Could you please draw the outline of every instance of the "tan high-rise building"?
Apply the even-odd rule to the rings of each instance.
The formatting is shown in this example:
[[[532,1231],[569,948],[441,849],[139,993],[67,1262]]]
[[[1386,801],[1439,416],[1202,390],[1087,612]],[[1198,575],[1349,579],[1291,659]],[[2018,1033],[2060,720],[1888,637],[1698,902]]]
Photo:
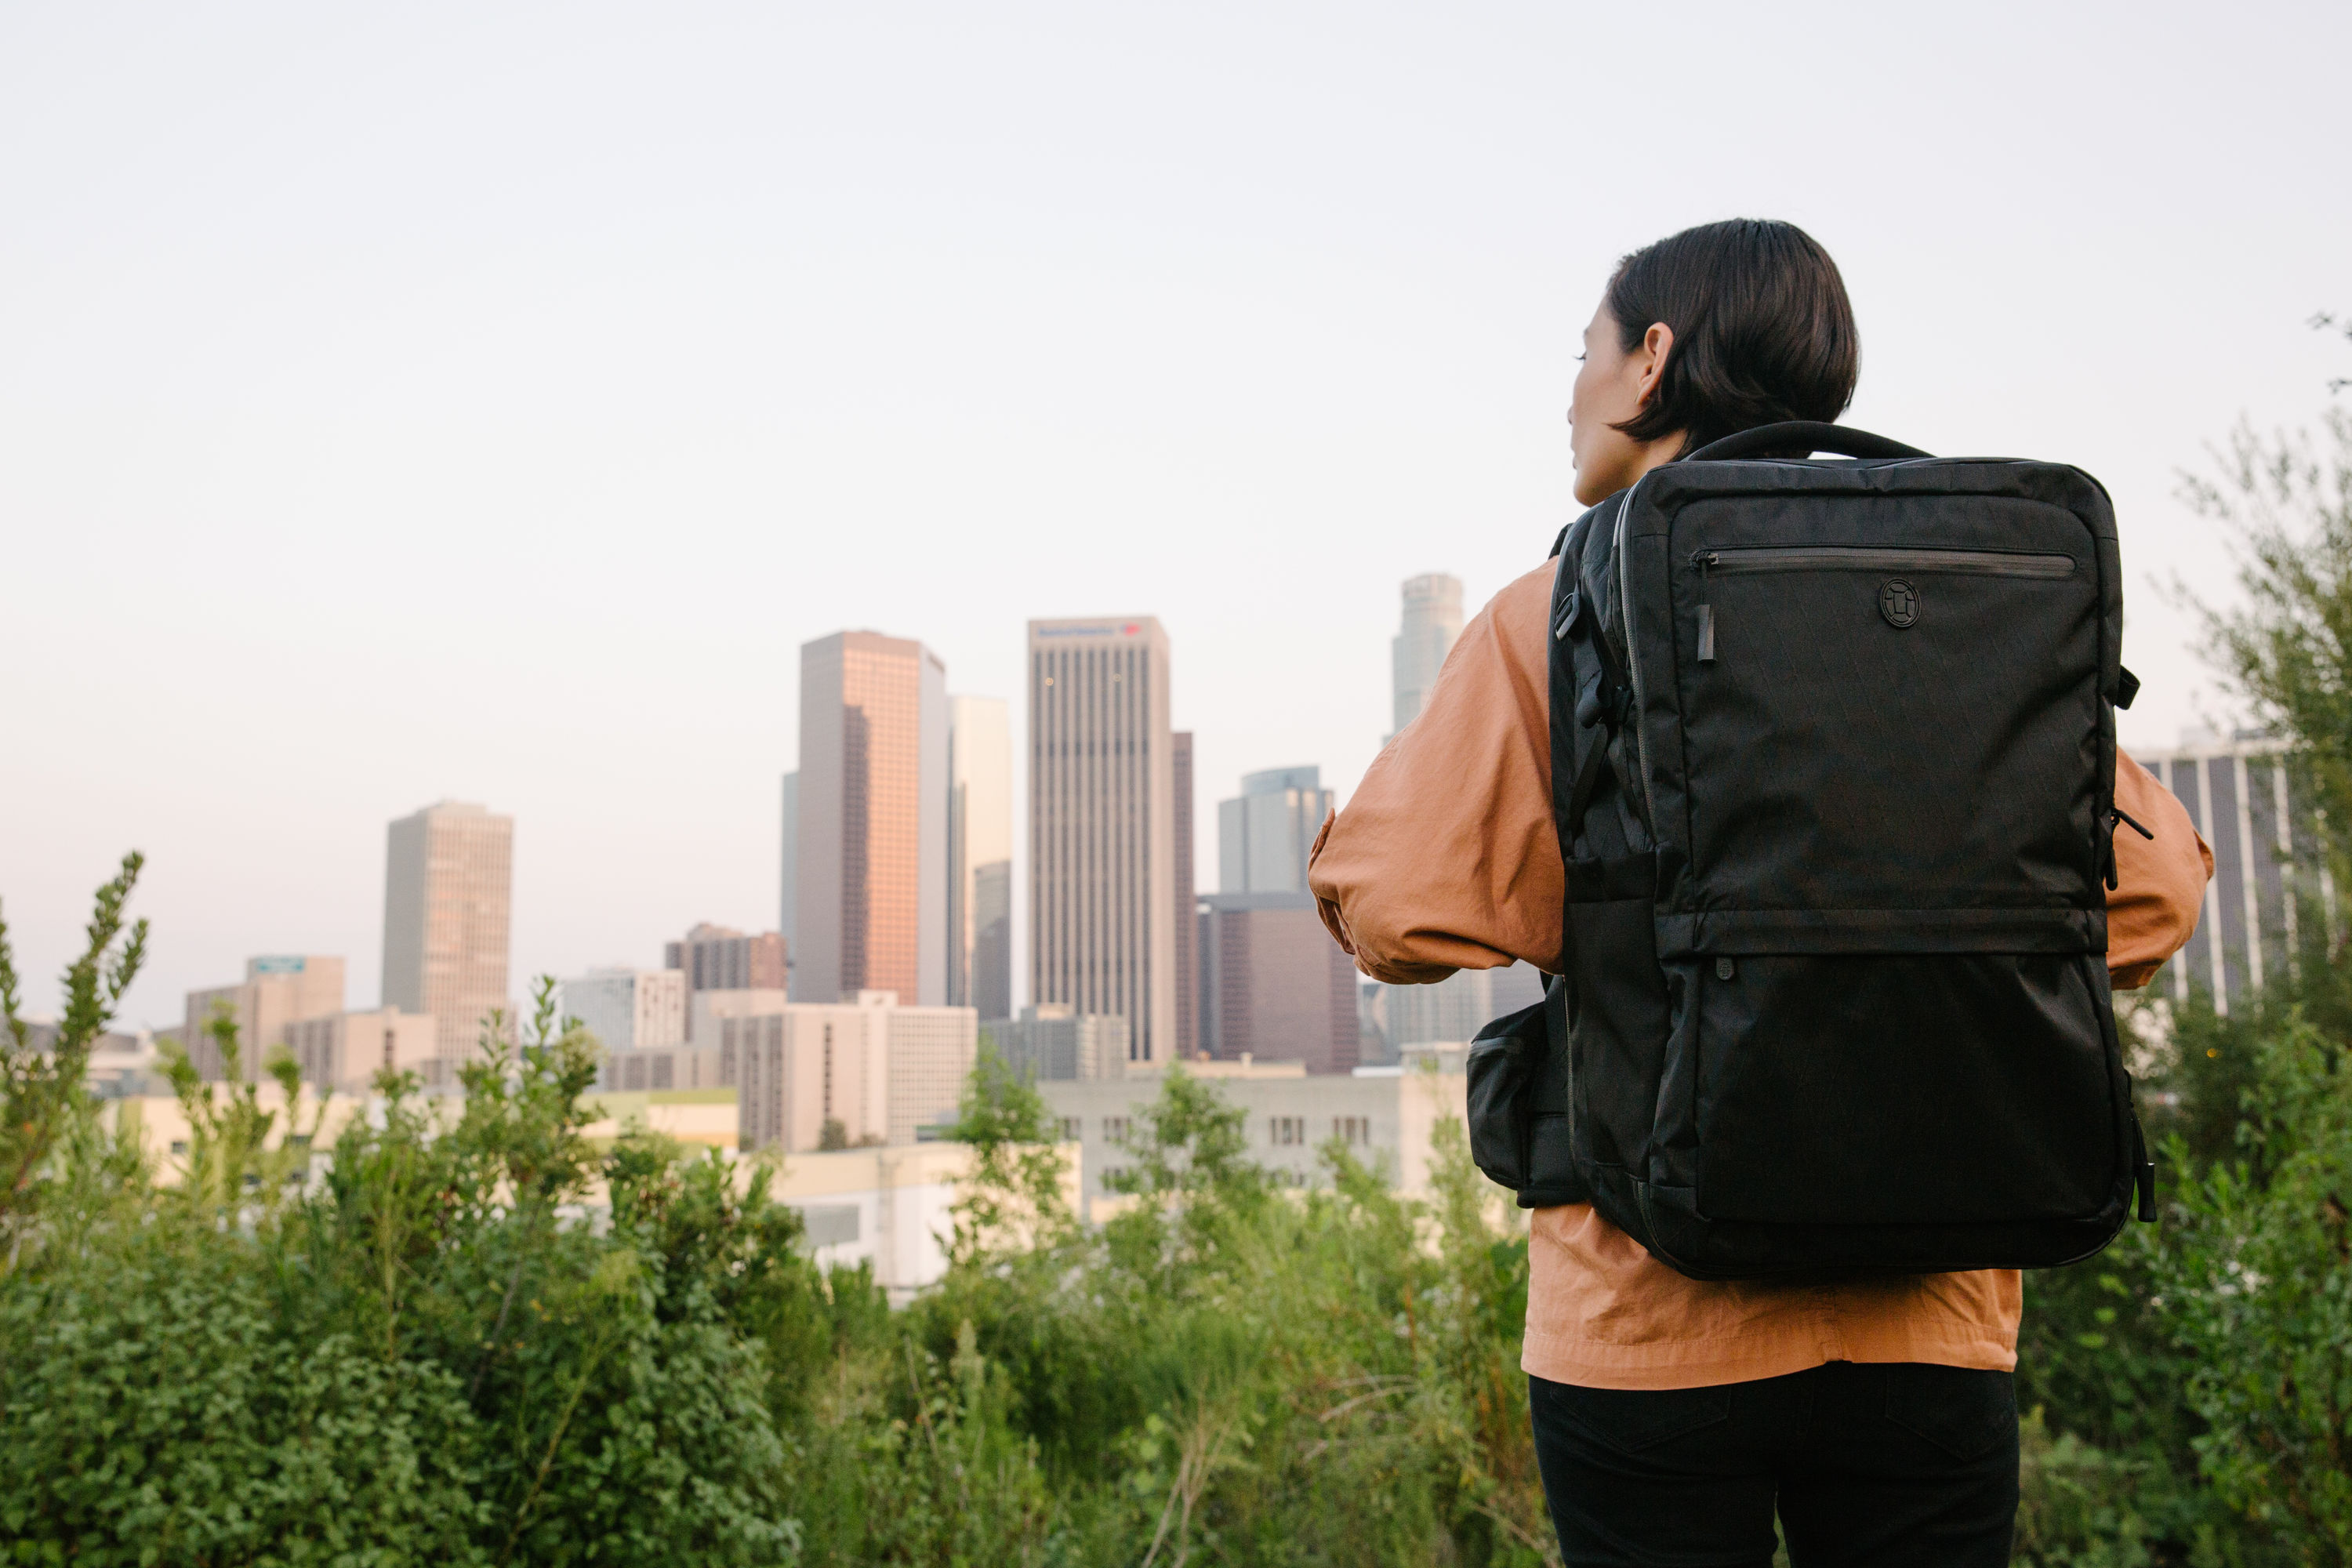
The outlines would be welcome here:
[[[1013,854],[1012,756],[1008,703],[996,698],[950,697],[948,1004],[972,1006],[983,1019],[1011,1016],[1011,879]]]
[[[1111,1014],[1129,1020],[1130,1063],[1165,1063],[1178,1049],[1173,746],[1170,722],[1168,640],[1157,621],[1145,616],[1028,622],[1030,726],[1031,1002],[1069,1004],[1079,1014]]]
[[[184,1039],[192,1063],[205,1080],[218,1081],[225,1077],[226,1061],[209,1026],[224,1011],[236,1023],[242,1079],[258,1082],[265,1060],[277,1047],[289,1045],[288,1027],[295,1023],[341,1014],[344,1005],[345,978],[343,958],[309,955],[273,955],[248,959],[242,984],[186,994]]]
[[[948,969],[948,715],[943,663],[918,642],[856,630],[803,644],[802,657],[793,986],[795,1001],[831,1004],[869,990],[891,991],[926,1006],[945,1004]]]
[[[382,1001],[402,1012],[428,1014],[435,1018],[439,1052],[454,1060],[475,1050],[486,1015],[508,1005],[510,930],[512,817],[492,814],[480,805],[444,801],[389,825]]]

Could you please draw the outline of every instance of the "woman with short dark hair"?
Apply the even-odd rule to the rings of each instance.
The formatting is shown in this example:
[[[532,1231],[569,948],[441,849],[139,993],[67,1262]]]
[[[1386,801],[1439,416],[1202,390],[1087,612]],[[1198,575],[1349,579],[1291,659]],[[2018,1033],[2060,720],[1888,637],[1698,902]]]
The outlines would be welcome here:
[[[2014,1269],[1815,1283],[1694,1280],[1670,1268],[1586,1204],[1533,1211],[1525,1352],[1538,1461],[1569,1563],[1769,1563],[1777,1510],[1795,1563],[2007,1563],[2019,1482],[2013,1387],[2021,1284]],[[1561,973],[1566,872],[1553,817],[1549,671],[1550,565],[1509,584],[1463,632],[1420,717],[1395,736],[1317,841],[1309,879],[1327,925],[1369,976],[1417,984],[1518,960]],[[1579,501],[1592,506],[1717,437],[1785,420],[1833,421],[1849,403],[1858,374],[1858,336],[1838,268],[1812,238],[1788,224],[1738,219],[1685,231],[1622,259],[1587,329],[1570,414]],[[2211,860],[2180,805],[2149,774],[2118,752],[2114,800],[2154,837],[2117,834],[2108,910],[2108,968],[2116,987],[2143,985],[2192,931]]]

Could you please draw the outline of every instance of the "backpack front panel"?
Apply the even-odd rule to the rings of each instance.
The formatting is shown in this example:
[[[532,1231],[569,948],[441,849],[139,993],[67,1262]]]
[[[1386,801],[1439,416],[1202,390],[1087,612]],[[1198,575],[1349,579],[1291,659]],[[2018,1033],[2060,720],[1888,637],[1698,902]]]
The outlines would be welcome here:
[[[2042,500],[1965,493],[1880,493],[1860,487],[1867,473],[1815,470],[1816,492],[1724,493],[1745,465],[1723,464],[1656,488],[1629,521],[1634,573],[1625,586],[1643,691],[1642,736],[1663,837],[1676,843],[1675,878],[1662,887],[1661,952],[2104,951],[2106,785],[2112,764],[2112,716],[2103,696],[2107,590],[2095,521]]]

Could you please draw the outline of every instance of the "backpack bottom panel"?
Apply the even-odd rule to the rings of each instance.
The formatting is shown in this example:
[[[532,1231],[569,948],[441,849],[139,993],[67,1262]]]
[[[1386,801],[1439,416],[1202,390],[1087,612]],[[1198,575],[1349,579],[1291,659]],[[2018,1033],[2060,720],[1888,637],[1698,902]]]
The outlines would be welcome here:
[[[2105,969],[2098,954],[1965,954],[1871,956],[1754,956],[1690,966],[1685,1006],[1695,1007],[1696,1069],[1688,1131],[1689,1203],[1706,1220],[1769,1224],[1964,1226],[2083,1218],[2108,1205],[2123,1163]]]

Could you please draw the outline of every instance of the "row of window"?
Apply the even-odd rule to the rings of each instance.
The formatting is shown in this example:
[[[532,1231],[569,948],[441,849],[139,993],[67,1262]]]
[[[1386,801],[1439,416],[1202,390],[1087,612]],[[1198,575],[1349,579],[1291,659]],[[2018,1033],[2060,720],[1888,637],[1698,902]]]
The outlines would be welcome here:
[[[1277,1167],[1267,1170],[1266,1176],[1275,1186],[1288,1188],[1302,1188],[1307,1184],[1307,1173],[1295,1168]],[[1126,1167],[1112,1166],[1104,1168],[1098,1179],[1100,1189],[1106,1195],[1115,1194],[1114,1181],[1125,1173]]]
[[[1267,1144],[1276,1147],[1307,1147],[1309,1142],[1308,1119],[1302,1116],[1275,1116],[1267,1119]],[[1369,1146],[1371,1142],[1370,1118],[1363,1116],[1333,1116],[1329,1135],[1352,1147]],[[1101,1135],[1105,1142],[1120,1144],[1129,1136],[1131,1123],[1129,1116],[1107,1116],[1102,1119]],[[1083,1119],[1075,1116],[1059,1118],[1058,1135],[1063,1142],[1079,1142],[1083,1136]]]

